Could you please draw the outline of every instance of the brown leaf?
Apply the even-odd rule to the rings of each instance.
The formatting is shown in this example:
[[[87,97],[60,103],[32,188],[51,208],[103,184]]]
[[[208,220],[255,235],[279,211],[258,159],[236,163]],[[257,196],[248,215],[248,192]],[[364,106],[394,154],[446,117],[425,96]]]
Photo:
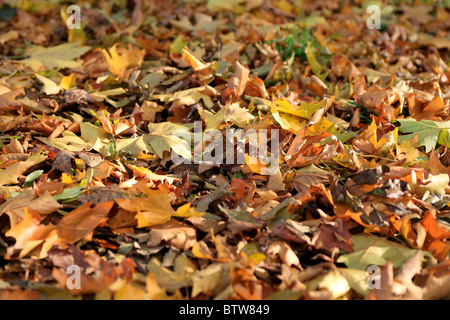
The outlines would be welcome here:
[[[20,161],[13,164],[9,166],[5,169],[0,172],[0,186],[8,184],[14,184],[18,183],[17,178],[24,173],[29,169],[35,165],[40,163],[48,157],[38,154],[32,154],[24,161]]]
[[[21,103],[16,100],[17,96],[25,94],[25,90],[21,89],[11,91],[7,92],[0,95],[0,112],[1,112],[9,110],[13,110],[17,109],[13,107],[16,107],[21,106]]]
[[[288,165],[295,168],[304,167],[310,164],[318,164],[322,161],[327,162],[336,157],[338,152],[342,151],[343,147],[340,141],[333,140],[332,135],[326,131],[314,136],[306,136],[307,126],[299,132],[290,147],[285,157],[285,160]],[[324,142],[327,137],[330,141],[328,142]]]
[[[357,77],[361,74],[360,72],[355,66],[347,57],[340,53],[338,53],[332,57],[331,64],[332,62],[332,70],[336,75],[344,77],[348,77],[349,82],[350,81]]]
[[[353,244],[351,238],[351,234],[348,230],[356,226],[356,224],[351,222],[345,223],[342,219],[338,217],[334,221],[330,222],[324,221],[319,227],[318,231],[315,232],[312,238],[312,244],[318,249],[342,249],[348,252],[353,252]]]
[[[179,222],[174,220],[158,226],[152,227],[149,233],[150,235],[150,239],[147,244],[150,247],[154,247],[158,245],[163,241],[180,249],[185,250],[189,250],[196,242],[196,233],[195,229]]]
[[[25,215],[25,207],[31,208],[42,216],[44,216],[54,212],[62,207],[47,191],[39,197],[35,197],[34,193],[31,189],[27,189],[17,196],[7,201],[0,206],[0,215],[4,213],[8,215],[10,219],[11,227],[13,227],[21,221],[22,221]]]
[[[88,193],[83,195],[79,196],[77,200],[83,204],[91,202],[95,205],[102,203],[113,201],[117,199],[124,199],[126,198],[123,191],[119,188],[115,187],[97,187]]]
[[[229,80],[228,85],[230,90],[231,90],[230,94],[232,95],[232,101],[234,101],[240,96],[241,96],[245,89],[246,84],[249,79],[249,70],[243,66],[237,61],[236,60],[235,67],[235,72],[233,77]]]
[[[289,266],[294,266],[300,268],[298,269],[302,269],[302,268],[300,264],[300,261],[295,253],[292,249],[286,242],[282,241],[275,241],[270,244],[267,250],[267,254],[272,255],[278,255],[283,263],[284,263]]]

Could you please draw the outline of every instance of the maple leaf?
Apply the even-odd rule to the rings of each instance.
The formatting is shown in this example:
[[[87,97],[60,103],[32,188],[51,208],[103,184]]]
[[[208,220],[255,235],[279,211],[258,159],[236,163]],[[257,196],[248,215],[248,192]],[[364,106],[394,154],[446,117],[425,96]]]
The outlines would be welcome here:
[[[179,222],[175,220],[156,226],[151,227],[149,234],[150,238],[147,244],[150,247],[154,247],[158,245],[163,241],[180,249],[185,250],[192,248],[196,241],[196,232],[194,228],[190,227]]]
[[[450,121],[442,122],[438,122],[429,120],[425,120],[417,121],[414,119],[399,119],[395,121],[400,122],[399,132],[404,133],[409,133],[399,137],[399,142],[403,142],[417,136],[417,140],[418,146],[424,146],[427,153],[434,149],[437,143],[444,145],[448,145],[448,129],[450,129]]]
[[[342,255],[338,258],[338,262],[341,262],[345,264],[350,268],[366,270],[367,266],[372,264],[382,266],[388,262],[397,267],[402,265],[407,260],[413,256],[418,251],[406,247],[402,245],[388,240],[384,238],[379,238],[375,236],[367,235],[355,235],[351,237],[354,246],[353,247],[354,252]],[[424,256],[428,255],[424,252]]]
[[[124,209],[133,212],[137,212],[138,227],[142,228],[168,222],[176,212],[171,205],[167,192],[160,190],[148,190],[145,198],[136,197],[129,199],[117,199],[116,201],[119,206]]]
[[[290,147],[285,157],[285,160],[288,165],[292,167],[304,167],[310,164],[319,164],[321,161],[326,162],[337,156],[337,153],[343,149],[343,147],[340,141],[336,141],[331,134],[326,131],[324,131],[320,134],[312,136],[306,136],[307,127],[304,127],[297,135]]]
[[[41,245],[43,246],[37,256],[40,259],[45,258],[49,249],[54,245],[60,242],[59,238],[56,234],[55,228],[52,226],[45,226],[40,224],[41,218],[40,214],[38,212],[31,209],[25,208],[25,215],[23,220],[8,231],[5,235],[16,238],[16,242],[12,248],[9,248],[9,258],[13,257],[15,251],[19,251],[18,258],[24,257]]]
[[[21,61],[26,65],[31,67],[36,73],[45,69],[50,70],[56,68],[60,69],[65,68],[77,68],[80,64],[73,60],[78,58],[90,50],[91,50],[91,47],[85,46],[79,46],[75,43],[64,43],[53,47],[46,48],[39,46],[30,47],[25,50],[25,54],[30,56],[29,58]]]
[[[427,212],[421,222],[421,224],[427,232],[427,237],[424,243],[423,249],[431,252],[437,259],[441,261],[448,258],[450,250],[450,245],[445,242],[445,240],[450,239],[450,231],[448,231],[442,226],[438,223],[431,212]]]
[[[10,219],[11,227],[13,227],[23,220],[25,216],[25,210],[27,207],[31,208],[42,216],[44,216],[54,212],[62,207],[46,190],[41,196],[37,197],[31,189],[27,189],[15,197],[8,200],[1,205],[0,206],[0,214],[7,214]]]
[[[149,124],[149,134],[144,134],[136,138],[124,139],[116,139],[116,150],[119,151],[129,152],[136,156],[140,156],[144,150],[145,151],[157,155],[160,159],[164,158],[165,154],[173,150],[173,152],[185,159],[191,159],[191,148],[187,141],[178,135],[173,133],[176,132],[189,135],[187,127],[169,122],[163,122],[165,123]]]
[[[16,100],[16,96],[22,95],[26,92],[22,89],[18,89],[16,90],[9,91],[0,94],[0,111],[12,110],[16,109],[14,107],[22,106],[21,105],[21,103]]]
[[[449,170],[450,124],[448,52],[448,23],[450,16],[445,4],[405,4],[398,0],[380,7],[381,29],[364,32],[364,20],[354,17],[365,14],[371,28],[370,1],[348,1],[344,7],[333,1],[246,0],[168,1],[121,1],[127,6],[112,5],[104,1],[77,3],[82,15],[79,21],[62,6],[46,5],[45,1],[21,1],[16,5],[0,7],[0,78],[0,257],[0,299],[209,299],[446,299],[450,293]],[[235,146],[246,156],[224,165],[174,160],[192,160],[194,147],[206,154],[222,143],[216,138],[246,130],[249,144]],[[270,133],[269,146],[270,165],[251,152],[251,142],[264,138],[261,134]],[[379,267],[379,288],[370,291],[370,265]],[[297,9],[309,17],[297,18]],[[180,310],[168,308],[166,316]]]
[[[121,78],[125,78],[125,73],[129,67],[139,66],[142,64],[145,54],[145,50],[139,50],[138,48],[131,46],[127,49],[123,49],[117,48],[117,44],[115,44],[107,50],[102,48],[103,57],[104,56],[108,64],[111,74],[115,76],[119,76]]]
[[[114,203],[112,202],[107,202],[99,204],[92,208],[91,207],[92,202],[89,202],[74,210],[69,213],[62,218],[57,225],[57,232],[62,241],[69,243],[74,243],[80,240],[92,231],[98,226],[106,221],[109,213]]]
[[[27,170],[33,166],[42,162],[48,157],[39,153],[35,154],[30,154],[26,161],[20,161],[8,167],[0,172],[0,186],[8,184],[13,184],[18,183],[17,177],[22,174]]]

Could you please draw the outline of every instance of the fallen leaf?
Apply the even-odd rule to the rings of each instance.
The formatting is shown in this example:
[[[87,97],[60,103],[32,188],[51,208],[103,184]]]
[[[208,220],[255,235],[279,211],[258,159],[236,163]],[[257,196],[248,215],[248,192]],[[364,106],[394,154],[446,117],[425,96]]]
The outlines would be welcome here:
[[[338,258],[338,262],[344,263],[347,267],[362,270],[366,270],[367,266],[372,265],[383,266],[389,262],[395,267],[401,266],[405,261],[409,259],[415,254],[417,250],[411,249],[397,243],[385,239],[370,235],[353,235],[351,239],[353,243],[353,248],[354,252],[342,255]],[[424,257],[428,254],[424,253]]]
[[[137,212],[138,228],[142,228],[165,223],[171,220],[172,215],[176,215],[176,211],[172,207],[167,192],[159,190],[149,190],[146,198],[138,197],[127,199],[117,199],[116,201],[119,206],[124,209],[133,212]]]
[[[114,203],[112,202],[107,202],[105,203],[99,204],[91,208],[91,203],[87,203],[69,213],[62,218],[57,225],[57,232],[62,241],[69,243],[74,243],[80,240],[92,231],[98,226],[106,221],[108,214]]]
[[[39,213],[42,217],[54,212],[62,207],[46,190],[42,196],[36,197],[34,193],[31,189],[27,189],[20,194],[13,198],[12,198],[0,205],[0,214],[7,214],[10,219],[11,227],[13,227],[23,220],[25,216],[25,208],[30,208],[35,211]]]
[[[163,241],[178,248],[183,250],[187,250],[191,248],[196,242],[196,231],[192,228],[177,221],[174,220],[160,225],[151,227],[149,234],[150,234],[150,241],[146,244],[150,247],[154,247],[158,245]]]

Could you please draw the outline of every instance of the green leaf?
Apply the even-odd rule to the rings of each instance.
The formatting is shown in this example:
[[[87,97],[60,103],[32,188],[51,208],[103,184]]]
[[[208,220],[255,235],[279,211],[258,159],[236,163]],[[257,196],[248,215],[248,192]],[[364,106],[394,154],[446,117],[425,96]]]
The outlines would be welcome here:
[[[92,148],[100,153],[104,156],[110,156],[109,144],[111,135],[105,131],[102,127],[98,127],[91,123],[84,122],[80,124],[81,135],[81,139],[90,146],[89,149]]]
[[[300,106],[291,105],[287,100],[283,99],[278,99],[274,102],[275,108],[276,106],[276,111],[285,113],[301,117],[306,119],[310,119],[315,112],[326,104],[326,99],[319,101],[315,101],[308,103],[304,101],[301,101]]]
[[[235,172],[232,177],[234,179],[235,178],[239,178],[240,180],[243,176],[241,172]]]
[[[61,193],[53,196],[53,197],[56,201],[63,200],[68,201],[75,200],[81,193],[83,189],[83,187],[73,187],[75,188],[66,189]]]
[[[237,208],[238,209],[228,209],[220,205],[218,205],[219,209],[224,213],[230,218],[234,220],[247,222],[254,223],[258,222],[258,220],[253,216],[251,212],[245,211],[241,209]]]
[[[401,124],[399,128],[399,132],[408,134],[400,136],[399,135],[398,142],[401,143],[406,140],[413,139],[417,134],[418,140],[418,146],[425,146],[426,152],[430,152],[438,143],[444,145],[448,146],[448,144],[450,137],[447,130],[450,129],[450,121],[440,122],[433,121],[429,120],[425,120],[417,121],[414,119],[401,119],[395,120]]]
[[[333,134],[339,140],[343,143],[344,143],[350,139],[357,135],[355,132],[341,130],[337,129],[335,125],[334,125],[326,130],[331,134]],[[330,141],[325,142],[324,140],[323,144],[325,144],[329,142]]]
[[[44,171],[45,170],[37,170],[29,174],[26,178],[24,183],[24,187],[28,187],[32,185],[33,181],[39,178]]]
[[[184,41],[182,35],[179,35],[170,46],[170,51],[175,54],[181,54],[182,49],[189,43]]]
[[[322,73],[324,70],[324,66],[321,65],[317,60],[313,52],[312,42],[310,42],[306,48],[305,52],[308,62],[310,65],[313,72],[321,81],[325,81],[326,77],[327,77],[328,73]]]
[[[113,141],[112,139],[109,143],[109,150],[110,156],[116,156],[116,147],[114,139]]]
[[[411,249],[403,245],[375,236],[363,234],[351,236],[351,239],[354,245],[354,252],[342,255],[338,258],[337,262],[345,264],[348,268],[366,270],[369,265],[373,265],[384,266],[386,262],[390,261],[393,265],[394,268],[400,267],[405,261],[413,257],[417,250]],[[423,252],[423,256],[430,256],[429,252]]]

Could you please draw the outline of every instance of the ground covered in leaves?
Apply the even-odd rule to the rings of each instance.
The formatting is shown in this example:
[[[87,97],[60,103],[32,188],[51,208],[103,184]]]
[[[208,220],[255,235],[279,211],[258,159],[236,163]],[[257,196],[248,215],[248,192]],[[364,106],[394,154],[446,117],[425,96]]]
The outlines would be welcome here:
[[[450,15],[447,2],[282,0],[110,1],[6,1],[0,8],[0,298],[5,299],[375,299],[442,299],[450,295],[450,228],[449,201],[450,147],[449,84]],[[279,168],[271,175],[264,174],[267,164],[252,159],[247,145],[244,164],[173,163],[172,151],[189,158],[197,147],[204,152],[211,141],[194,146],[171,133],[183,127],[193,134],[195,121],[201,121],[203,130],[241,129],[267,133],[270,154],[279,153]],[[368,29],[366,8],[373,3],[381,8],[380,29]],[[72,3],[81,7],[81,29],[68,29],[65,22],[73,18],[65,9]],[[276,151],[270,147],[277,131],[279,143]],[[78,269],[80,287],[66,286],[75,282]]]

